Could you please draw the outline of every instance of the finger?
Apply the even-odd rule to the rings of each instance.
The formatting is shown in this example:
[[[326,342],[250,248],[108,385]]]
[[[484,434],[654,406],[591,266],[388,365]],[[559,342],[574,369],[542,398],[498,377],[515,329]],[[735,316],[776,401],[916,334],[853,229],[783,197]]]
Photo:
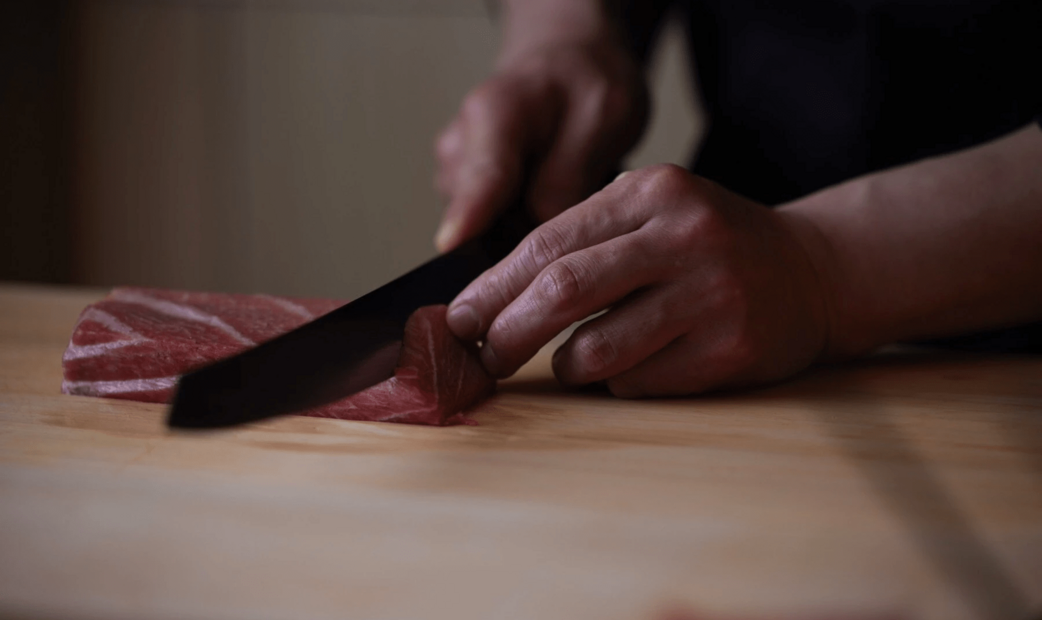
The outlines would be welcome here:
[[[570,325],[616,303],[634,291],[653,282],[661,275],[655,251],[639,233],[624,235],[585,249],[568,254],[547,266],[518,297],[495,318],[489,330],[480,354],[486,369],[495,376],[510,376],[555,336]]]
[[[461,124],[458,115],[441,134],[435,144],[435,155],[438,166],[435,176],[435,186],[441,195],[447,198],[452,196],[456,171],[463,145]]]
[[[436,190],[442,197],[447,198],[452,195],[452,180],[454,176],[451,170],[445,166],[440,166],[435,173],[434,182],[434,186]]]
[[[615,395],[622,398],[633,398],[663,396],[683,396],[729,386],[729,381],[737,366],[734,355],[724,355],[725,348],[720,341],[719,334],[690,332],[671,343],[633,367],[607,379],[608,389]]]
[[[450,162],[454,160],[462,150],[463,143],[461,121],[460,117],[456,116],[439,136],[435,144],[435,152],[436,156],[439,161]]]
[[[492,81],[468,96],[461,111],[461,137],[456,166],[450,183],[452,194],[436,238],[436,244],[440,251],[447,251],[484,230],[519,188],[524,157],[533,149],[533,141],[546,133],[553,114],[546,111],[554,102],[533,97],[531,93],[504,81]]]
[[[688,304],[668,286],[657,286],[641,292],[611,309],[607,313],[580,326],[553,355],[553,370],[558,379],[565,385],[582,385],[606,379],[630,369],[667,345],[683,333],[691,313]]]
[[[489,226],[494,218],[504,208],[507,198],[519,186],[520,165],[509,164],[499,167],[488,162],[482,164],[460,163],[459,168],[445,184],[449,187],[449,202],[435,236],[435,245],[439,252],[448,252],[480,233]]]
[[[605,242],[638,229],[643,224],[644,210],[626,200],[625,188],[614,185],[531,232],[505,259],[472,282],[450,305],[448,320],[450,328],[458,337],[470,340],[478,338],[488,330],[496,316],[511,302],[520,295],[547,266],[570,253]]]

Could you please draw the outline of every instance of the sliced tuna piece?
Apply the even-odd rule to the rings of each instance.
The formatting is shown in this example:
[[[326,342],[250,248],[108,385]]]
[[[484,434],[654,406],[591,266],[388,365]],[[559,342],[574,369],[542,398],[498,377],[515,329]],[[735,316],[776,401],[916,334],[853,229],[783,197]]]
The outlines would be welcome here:
[[[301,299],[272,296],[193,292],[125,287],[115,289],[104,299],[87,307],[81,314],[63,358],[63,393],[162,403],[170,402],[179,375],[275,337],[343,305],[343,300]],[[408,321],[395,377],[350,397],[303,413],[307,415],[358,420],[374,420],[439,425],[464,423],[462,412],[491,394],[495,381],[483,370],[474,348],[456,339],[447,328],[444,305],[419,309]]]

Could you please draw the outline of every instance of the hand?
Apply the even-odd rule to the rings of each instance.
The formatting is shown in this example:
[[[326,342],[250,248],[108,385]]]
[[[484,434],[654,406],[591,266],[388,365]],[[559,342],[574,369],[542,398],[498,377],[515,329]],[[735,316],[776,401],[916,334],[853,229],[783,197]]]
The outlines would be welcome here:
[[[810,364],[826,351],[829,328],[826,294],[804,245],[816,234],[809,221],[768,209],[673,165],[629,172],[592,197],[535,230],[508,257],[474,281],[451,304],[448,319],[451,330],[462,339],[484,339],[480,357],[494,376],[508,377],[565,327],[607,308],[607,313],[581,325],[553,357],[553,371],[564,384],[576,385],[605,380],[612,393],[621,397],[684,395],[719,388],[768,382],[792,375]]]
[[[481,232],[521,189],[522,174],[529,173],[527,208],[543,222],[578,202],[603,185],[619,161],[638,139],[646,123],[647,91],[639,68],[623,46],[610,37],[594,41],[541,43],[533,49],[513,50],[506,54],[495,75],[477,87],[465,99],[458,114],[438,140],[436,186],[449,202],[435,241],[439,251],[447,251]]]

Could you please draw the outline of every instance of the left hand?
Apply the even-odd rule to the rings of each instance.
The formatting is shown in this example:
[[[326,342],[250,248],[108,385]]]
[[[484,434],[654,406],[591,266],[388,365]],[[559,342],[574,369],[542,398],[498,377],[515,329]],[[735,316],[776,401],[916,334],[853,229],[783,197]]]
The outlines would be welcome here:
[[[622,397],[685,395],[713,389],[774,381],[796,373],[823,355],[828,345],[829,320],[826,290],[805,246],[820,241],[811,222],[766,208],[669,164],[626,173],[603,190],[535,230],[508,257],[474,281],[450,304],[449,328],[462,339],[484,339],[480,357],[494,376],[508,377],[556,335],[575,322],[608,308],[607,313],[581,325],[553,357],[554,374],[565,384],[578,385],[604,380],[613,394]]]

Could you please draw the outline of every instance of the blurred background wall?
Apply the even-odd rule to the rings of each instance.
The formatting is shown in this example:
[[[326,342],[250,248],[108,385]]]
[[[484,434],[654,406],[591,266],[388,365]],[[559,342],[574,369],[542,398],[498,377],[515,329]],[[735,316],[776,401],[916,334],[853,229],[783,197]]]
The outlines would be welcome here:
[[[281,294],[355,297],[435,255],[431,241],[442,205],[432,186],[434,137],[454,113],[464,94],[489,72],[497,44],[497,30],[482,0],[86,0],[79,2],[20,2],[3,9],[3,82],[0,127],[5,250],[0,278],[106,285],[128,284]],[[663,161],[686,162],[701,130],[701,118],[694,104],[678,28],[669,28],[652,64],[656,110],[651,130],[630,161],[630,168]]]
[[[0,2],[0,280],[68,281],[71,277],[70,191],[71,155],[71,68],[68,61],[72,32],[69,4],[65,2]]]

